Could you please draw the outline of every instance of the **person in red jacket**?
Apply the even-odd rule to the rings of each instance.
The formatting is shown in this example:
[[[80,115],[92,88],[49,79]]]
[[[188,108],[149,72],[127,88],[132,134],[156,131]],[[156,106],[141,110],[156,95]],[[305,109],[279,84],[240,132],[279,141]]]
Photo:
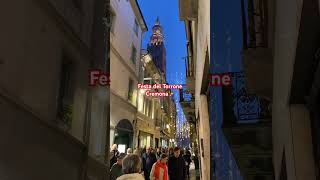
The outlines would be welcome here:
[[[161,155],[159,159],[156,163],[153,164],[150,174],[150,180],[169,180],[168,175],[168,169],[167,164],[166,164],[168,159],[168,155],[166,154],[161,154]]]

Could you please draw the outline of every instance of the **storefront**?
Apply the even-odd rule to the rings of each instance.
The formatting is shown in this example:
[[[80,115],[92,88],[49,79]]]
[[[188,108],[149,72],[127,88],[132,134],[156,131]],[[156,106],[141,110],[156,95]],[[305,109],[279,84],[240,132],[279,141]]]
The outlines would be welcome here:
[[[114,138],[114,144],[117,144],[119,152],[121,152],[125,153],[127,148],[131,147],[132,148],[133,130],[133,128],[129,120],[123,119],[125,120],[121,120],[117,125],[115,129]]]
[[[153,135],[142,131],[140,129],[139,133],[139,137],[138,146],[141,148],[153,146]]]
[[[169,145],[169,140],[170,138],[162,131],[161,130],[160,137],[160,146],[163,147],[169,147],[170,143]]]

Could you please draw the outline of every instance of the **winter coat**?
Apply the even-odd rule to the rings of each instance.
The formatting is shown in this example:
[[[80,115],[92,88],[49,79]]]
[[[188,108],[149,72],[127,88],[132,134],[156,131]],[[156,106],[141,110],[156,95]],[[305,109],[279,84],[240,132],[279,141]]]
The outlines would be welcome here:
[[[166,164],[159,164],[161,163],[159,159],[152,167],[150,175],[150,180],[169,180],[168,177],[169,177],[168,172],[168,168]],[[159,177],[159,178],[156,177],[158,173]],[[157,172],[158,171],[160,172]]]
[[[117,178],[116,180],[145,180],[143,176],[142,175],[138,173],[133,173],[135,174],[125,174]]]
[[[119,151],[117,150],[114,150],[110,151],[110,165],[112,165],[116,163],[117,161],[117,156],[119,155]]]
[[[185,162],[183,158],[181,156],[177,158],[175,156],[171,156],[168,161],[168,168],[169,176],[170,180],[185,180],[186,178],[186,173]]]
[[[143,162],[143,169],[146,180],[149,180],[150,173],[153,165],[157,160],[156,156],[154,156],[156,155],[150,152],[149,154],[145,153],[142,158]]]
[[[190,166],[191,162],[192,162],[191,158],[191,154],[188,150],[185,154],[184,156],[183,154],[183,157],[188,166]]]
[[[110,180],[115,180],[122,175],[123,175],[122,166],[116,163],[111,167],[110,174]]]

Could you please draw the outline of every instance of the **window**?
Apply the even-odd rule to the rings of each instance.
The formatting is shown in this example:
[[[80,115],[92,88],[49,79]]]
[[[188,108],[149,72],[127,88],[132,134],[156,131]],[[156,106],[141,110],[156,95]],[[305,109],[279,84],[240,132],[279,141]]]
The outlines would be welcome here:
[[[110,13],[110,32],[114,33],[114,29],[115,25],[116,17],[115,13],[112,11]]]
[[[149,116],[147,117],[151,117],[152,109],[152,101],[148,99],[145,98],[143,111],[144,115]]]
[[[152,118],[153,109],[152,102],[150,99],[149,104],[149,110],[148,117]]]
[[[63,123],[64,128],[70,129],[71,127],[72,116],[73,104],[73,99],[72,80],[72,64],[64,55],[61,67],[60,78],[59,90],[58,99],[57,106],[58,104],[57,111],[57,116],[60,121],[61,119],[62,125]]]
[[[136,63],[137,51],[134,45],[132,45],[131,55],[131,59],[134,64]]]
[[[147,99],[146,102],[146,114],[145,115],[149,117],[149,107],[150,109],[149,99]]]
[[[129,79],[128,95],[128,100],[131,101],[132,101],[133,95],[133,80]]]
[[[136,35],[138,36],[139,30],[139,26],[137,21],[135,18],[134,25],[133,29]]]
[[[147,100],[148,99],[144,98],[143,109],[143,114],[146,114],[146,108],[147,110],[146,106]]]
[[[247,6],[247,11],[249,12],[245,12],[244,7],[245,3],[243,1],[242,4],[242,14],[244,22],[244,26],[243,24],[244,35],[243,39],[247,40],[248,41],[244,41],[244,46],[249,48],[262,47],[267,47],[268,43],[267,24],[268,10],[268,6],[267,0],[249,0]],[[245,23],[246,19],[249,21]],[[247,26],[249,28],[244,28]]]

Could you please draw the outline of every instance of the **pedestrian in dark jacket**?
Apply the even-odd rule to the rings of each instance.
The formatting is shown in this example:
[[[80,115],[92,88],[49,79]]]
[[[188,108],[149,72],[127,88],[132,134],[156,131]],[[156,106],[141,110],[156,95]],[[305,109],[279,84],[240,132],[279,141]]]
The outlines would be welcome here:
[[[173,149],[171,146],[168,151],[169,155],[169,159],[171,156],[174,156]]]
[[[185,159],[186,169],[186,174],[189,179],[190,177],[189,171],[191,162],[192,162],[191,157],[191,152],[188,150],[186,150],[184,156],[183,154],[184,161]]]
[[[109,157],[110,162],[110,166],[114,165],[113,164],[117,162],[117,158],[119,155],[120,154],[118,150],[117,149],[117,145],[115,144],[111,147],[110,156],[109,154],[110,159]]]
[[[117,158],[117,163],[113,164],[110,171],[110,180],[115,180],[122,175],[123,175],[122,166],[122,161],[126,155],[125,153],[120,153],[118,157]]]
[[[144,175],[146,180],[150,180],[150,173],[153,165],[157,160],[157,159],[155,154],[151,152],[151,147],[149,147],[146,149],[146,153],[143,154],[142,159],[143,163],[143,167]]]
[[[180,149],[181,148],[178,147],[174,148],[174,155],[170,157],[168,163],[168,167],[169,179],[172,180],[185,180],[186,178],[185,162],[183,158],[183,157],[180,156]]]

